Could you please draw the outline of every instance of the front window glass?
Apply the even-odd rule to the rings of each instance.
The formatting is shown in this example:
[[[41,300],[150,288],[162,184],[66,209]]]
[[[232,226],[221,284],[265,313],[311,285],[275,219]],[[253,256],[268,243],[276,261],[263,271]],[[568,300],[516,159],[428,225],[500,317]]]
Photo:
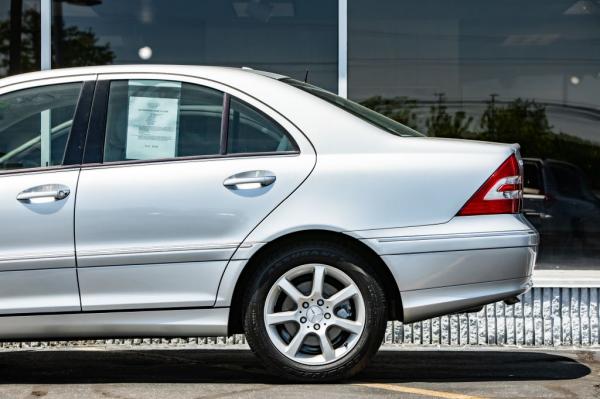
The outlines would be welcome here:
[[[69,83],[22,90],[0,96],[0,169],[17,169],[43,167],[58,165],[62,162],[72,122],[81,87],[81,83]]]
[[[280,79],[282,81],[311,94],[322,99],[358,117],[363,120],[391,133],[400,136],[423,136],[420,133],[396,121],[370,109],[357,103],[315,86],[292,79]]]

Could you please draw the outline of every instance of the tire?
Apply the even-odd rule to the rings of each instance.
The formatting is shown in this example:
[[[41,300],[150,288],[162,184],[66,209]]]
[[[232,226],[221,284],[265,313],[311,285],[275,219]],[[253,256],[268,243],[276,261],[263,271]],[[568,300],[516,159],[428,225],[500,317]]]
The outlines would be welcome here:
[[[304,242],[282,248],[263,257],[245,295],[244,329],[250,348],[262,361],[268,370],[289,380],[304,382],[325,382],[349,378],[364,369],[381,344],[387,324],[387,308],[383,285],[365,258],[351,248],[339,243]],[[289,282],[298,290],[293,292],[285,281]],[[354,295],[341,302],[337,301],[349,295]],[[290,320],[279,324],[282,319]],[[290,289],[295,295],[289,295]],[[323,275],[323,280],[316,277]]]

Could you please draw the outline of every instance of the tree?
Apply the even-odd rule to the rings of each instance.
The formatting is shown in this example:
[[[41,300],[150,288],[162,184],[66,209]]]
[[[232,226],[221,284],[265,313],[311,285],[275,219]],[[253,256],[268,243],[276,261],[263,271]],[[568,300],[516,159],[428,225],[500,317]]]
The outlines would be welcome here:
[[[36,10],[28,9],[24,14],[11,12],[11,18],[15,17],[23,18],[16,23],[9,19],[0,21],[0,56],[0,67],[5,73],[9,75],[39,70],[40,61],[39,57],[40,53],[40,15]]]
[[[70,26],[63,30],[62,51],[62,61],[60,66],[65,67],[69,67],[93,65],[101,65],[112,64],[115,58],[115,54],[110,48],[110,42],[103,45],[98,45],[98,39],[91,30],[83,31],[74,26]]]
[[[387,99],[380,96],[374,96],[362,101],[361,104],[382,114],[398,122],[415,129],[417,128],[417,114],[413,111],[417,106],[417,100],[412,100],[406,97],[395,97]]]
[[[53,48],[53,58],[54,64],[60,67],[71,67],[93,65],[102,65],[111,64],[115,58],[115,54],[110,48],[110,43],[100,45],[96,36],[90,29],[83,31],[74,26],[65,27],[63,15],[63,3],[68,3],[91,7],[100,4],[102,0],[61,0],[53,2],[53,22],[52,26]]]
[[[467,138],[472,135],[469,130],[469,129],[474,117],[468,117],[464,111],[458,111],[451,115],[447,112],[447,107],[445,104],[445,97],[444,93],[435,93],[439,100],[430,107],[430,114],[426,121],[427,132],[429,136],[445,137],[452,138]]]
[[[519,143],[523,157],[548,158],[566,161],[580,167],[591,181],[592,187],[600,188],[600,174],[596,172],[600,169],[600,146],[590,141],[562,132],[554,132],[548,120],[545,107],[532,100],[518,98],[507,103],[499,103],[496,94],[491,94],[485,110],[481,115],[478,129],[472,126],[473,118],[463,111],[449,112],[443,93],[436,93],[437,101],[432,105],[425,122],[429,136],[472,139],[509,143]],[[417,118],[416,110],[420,107],[418,101],[404,97],[384,98],[380,96],[374,96],[362,102],[362,104],[398,121],[415,127]]]
[[[503,106],[498,106],[492,96],[492,101],[488,102],[487,109],[483,112],[480,124],[482,131],[478,133],[483,140],[513,143],[518,142],[523,146],[533,150],[538,153],[542,152],[546,149],[545,144],[550,139],[549,135],[553,135],[552,128],[548,121],[546,113],[545,107],[532,100],[525,100],[518,98]]]
[[[40,66],[40,13],[34,9],[28,9],[22,15],[22,23],[20,27],[20,44],[18,60],[18,65],[14,58],[14,45],[11,41],[15,36],[15,26],[11,24],[11,20],[0,21],[0,54],[4,56],[0,57],[0,66],[8,75],[13,74],[39,70]],[[90,30],[84,31],[75,26],[70,26],[65,28],[61,26],[62,36],[61,45],[61,60],[58,66],[63,67],[112,64],[116,56],[110,47],[110,43],[99,45],[97,36]]]

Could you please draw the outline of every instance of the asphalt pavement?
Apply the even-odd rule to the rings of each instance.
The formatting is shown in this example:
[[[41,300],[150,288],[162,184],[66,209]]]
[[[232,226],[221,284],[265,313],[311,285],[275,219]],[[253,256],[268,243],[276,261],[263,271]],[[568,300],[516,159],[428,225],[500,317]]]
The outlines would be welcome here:
[[[512,348],[490,349],[445,349],[389,347],[380,351],[366,371],[351,380],[333,384],[290,384],[270,375],[248,349],[199,349],[195,347],[179,349],[135,349],[93,347],[84,349],[0,350],[0,398],[93,398],[116,399],[191,398],[195,399],[240,398],[305,398],[309,399],[362,398],[438,398],[453,399],[496,398],[600,398],[600,350],[527,350]]]

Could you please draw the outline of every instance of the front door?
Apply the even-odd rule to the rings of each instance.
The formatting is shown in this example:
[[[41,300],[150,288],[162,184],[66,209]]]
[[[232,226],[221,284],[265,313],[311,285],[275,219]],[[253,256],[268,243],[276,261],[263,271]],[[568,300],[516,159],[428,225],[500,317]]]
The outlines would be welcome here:
[[[80,175],[76,214],[76,239],[79,278],[83,310],[148,309],[213,306],[224,267],[235,250],[256,225],[301,184],[314,166],[315,156],[311,146],[298,131],[293,137],[288,133],[294,127],[282,117],[242,93],[224,94],[225,88],[212,83],[190,80],[183,82],[164,77],[151,80],[135,78],[98,82],[107,86],[108,97],[105,124],[98,134],[104,136],[99,145],[102,155],[95,165],[84,166]]]
[[[5,90],[0,96],[0,218],[2,225],[0,232],[0,314],[14,314],[80,311],[74,248],[74,208],[79,166],[75,165],[71,167],[62,165],[78,100],[82,86],[81,82],[52,84],[31,88]]]

